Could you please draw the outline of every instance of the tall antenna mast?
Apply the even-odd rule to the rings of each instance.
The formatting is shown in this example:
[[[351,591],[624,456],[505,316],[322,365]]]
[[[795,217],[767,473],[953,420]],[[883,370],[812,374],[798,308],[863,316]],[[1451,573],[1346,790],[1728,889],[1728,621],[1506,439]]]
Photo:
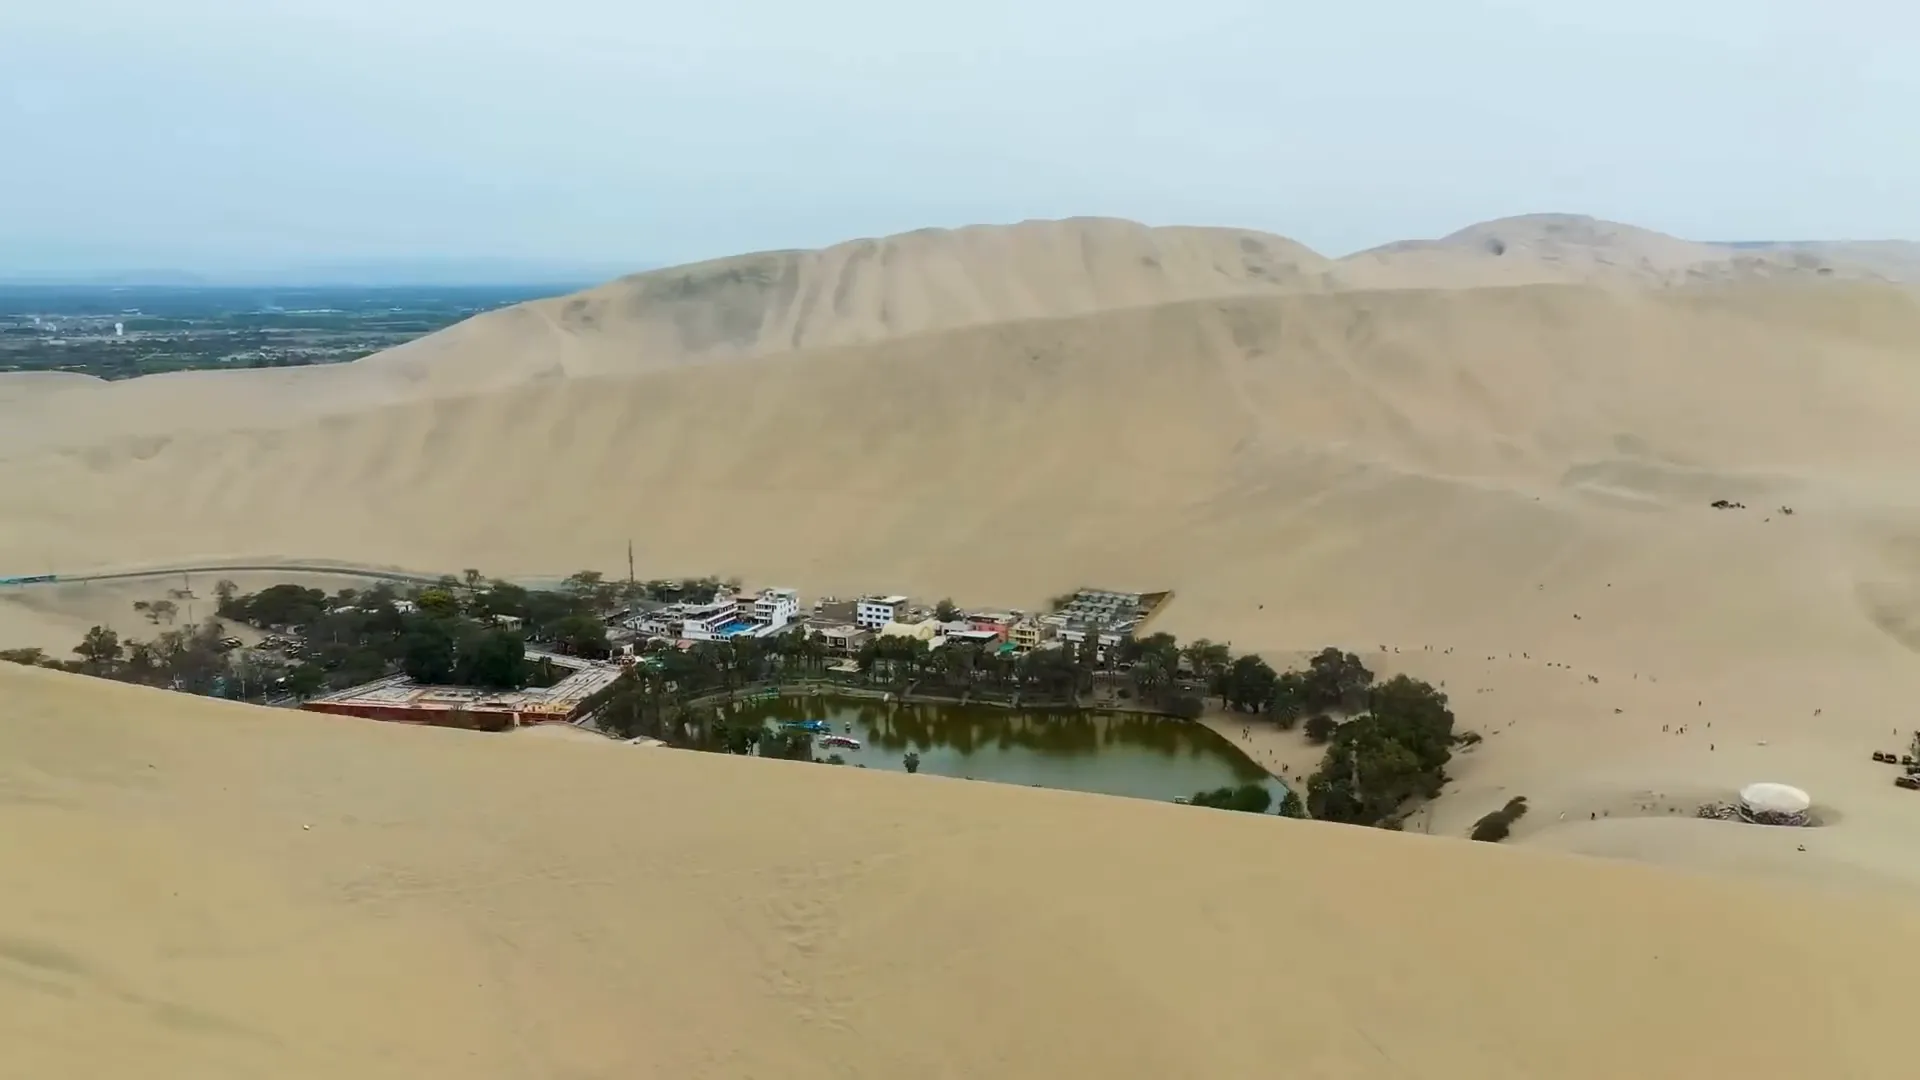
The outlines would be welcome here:
[[[635,573],[633,543],[629,537],[628,546],[629,578],[629,584],[631,588],[635,583]]]

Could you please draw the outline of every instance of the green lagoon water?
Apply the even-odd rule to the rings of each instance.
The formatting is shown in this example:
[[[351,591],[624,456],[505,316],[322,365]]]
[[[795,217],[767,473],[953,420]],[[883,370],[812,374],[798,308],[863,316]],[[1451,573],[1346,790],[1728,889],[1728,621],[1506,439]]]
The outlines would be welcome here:
[[[1225,739],[1201,724],[1127,714],[1031,711],[946,704],[891,705],[864,699],[795,697],[733,706],[737,716],[764,720],[769,726],[793,720],[822,720],[863,743],[860,750],[817,747],[817,757],[840,754],[848,765],[904,772],[903,757],[909,750],[919,754],[921,773],[1160,800],[1191,796],[1197,791],[1262,782],[1272,794],[1276,811],[1286,788]]]

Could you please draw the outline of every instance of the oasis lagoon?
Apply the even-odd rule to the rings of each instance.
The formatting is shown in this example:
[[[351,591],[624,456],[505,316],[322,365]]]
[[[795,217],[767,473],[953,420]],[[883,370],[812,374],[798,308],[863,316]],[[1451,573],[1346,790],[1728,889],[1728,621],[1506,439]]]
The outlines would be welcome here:
[[[762,721],[769,727],[800,721],[824,722],[834,734],[850,735],[861,743],[860,749],[816,746],[816,756],[824,760],[836,754],[848,765],[903,772],[907,752],[919,754],[919,771],[935,775],[1160,800],[1190,797],[1197,792],[1252,783],[1265,785],[1277,810],[1287,789],[1230,742],[1200,723],[1139,714],[1026,710],[948,703],[889,704],[869,699],[820,696],[769,699],[730,706],[737,718]]]

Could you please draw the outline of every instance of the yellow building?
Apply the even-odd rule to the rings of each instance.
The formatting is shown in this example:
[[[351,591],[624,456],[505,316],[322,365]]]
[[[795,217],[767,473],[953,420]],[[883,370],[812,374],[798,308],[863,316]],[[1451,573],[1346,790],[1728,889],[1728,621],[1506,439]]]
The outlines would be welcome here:
[[[889,622],[880,631],[880,637],[903,637],[915,639],[931,644],[940,633],[941,626],[936,620],[929,619],[913,623]]]
[[[1020,652],[1038,648],[1045,637],[1042,625],[1034,619],[1024,617],[1008,628],[1008,639]]]

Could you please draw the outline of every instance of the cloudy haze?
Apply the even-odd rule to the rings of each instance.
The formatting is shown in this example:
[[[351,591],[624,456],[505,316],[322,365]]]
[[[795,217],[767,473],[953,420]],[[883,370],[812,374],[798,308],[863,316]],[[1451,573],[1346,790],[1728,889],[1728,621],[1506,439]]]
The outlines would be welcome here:
[[[1088,214],[1272,229],[1332,254],[1515,213],[1562,209],[1621,219],[1699,239],[1920,237],[1920,11],[1896,0],[1612,0],[1370,0],[1308,5],[1269,0],[982,0],[937,6],[863,0],[712,0],[705,4],[623,0],[15,0],[0,16],[0,273],[166,266],[204,271],[362,260],[485,257],[636,266],[942,225]]]

